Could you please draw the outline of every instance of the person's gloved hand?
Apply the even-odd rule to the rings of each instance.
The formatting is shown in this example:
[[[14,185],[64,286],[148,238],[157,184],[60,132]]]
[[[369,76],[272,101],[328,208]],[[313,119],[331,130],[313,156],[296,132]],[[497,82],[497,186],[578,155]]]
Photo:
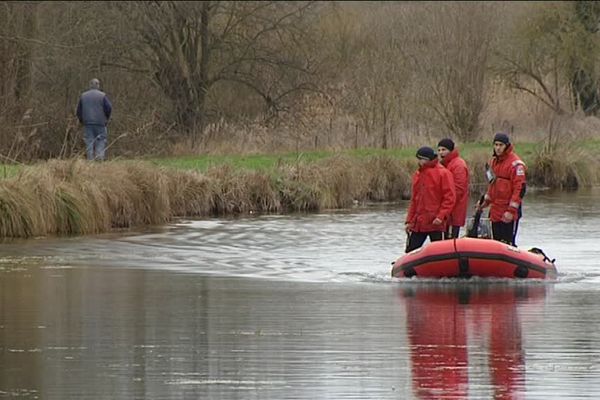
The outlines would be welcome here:
[[[502,222],[507,223],[509,223],[513,221],[514,217],[512,213],[508,211],[507,211],[503,214],[502,218]]]
[[[477,201],[477,204],[476,202],[475,207],[476,211],[481,211],[489,205],[489,202],[485,200],[483,202]]]

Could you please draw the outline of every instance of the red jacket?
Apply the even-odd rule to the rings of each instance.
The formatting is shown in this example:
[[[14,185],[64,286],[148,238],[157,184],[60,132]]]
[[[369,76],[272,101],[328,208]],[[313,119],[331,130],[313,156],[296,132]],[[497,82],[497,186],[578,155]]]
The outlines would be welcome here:
[[[412,193],[411,200],[406,220],[406,223],[412,224],[411,231],[418,232],[422,232],[445,231],[447,219],[453,209],[456,198],[454,184],[451,173],[445,168],[440,165],[437,158],[421,166],[418,171],[414,174],[412,182]],[[439,225],[433,225],[432,222],[437,218],[441,219],[443,223]]]
[[[454,208],[451,213],[448,223],[452,226],[464,226],[466,222],[467,211],[469,200],[469,171],[466,162],[459,156],[459,152],[456,149],[447,154],[447,156],[442,160],[442,164],[451,172],[453,177],[456,195],[456,200]]]
[[[526,166],[514,152],[511,143],[500,156],[494,156],[490,162],[490,166],[495,176],[494,181],[490,184],[485,197],[487,203],[491,203],[490,212],[490,218],[492,222],[500,222],[504,213],[508,211],[512,213],[515,221],[519,218],[518,212],[524,193],[526,181]]]

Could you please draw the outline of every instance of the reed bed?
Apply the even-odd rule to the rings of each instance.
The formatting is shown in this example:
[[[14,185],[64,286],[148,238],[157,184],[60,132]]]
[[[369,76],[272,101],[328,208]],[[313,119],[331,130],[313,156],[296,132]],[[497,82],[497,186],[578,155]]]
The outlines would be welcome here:
[[[362,160],[338,156],[314,162],[281,163],[269,170],[254,171],[235,168],[225,165],[210,168],[205,173],[157,166],[147,162],[123,161],[92,163],[81,160],[51,161],[23,168],[15,176],[0,180],[0,237],[26,237],[50,235],[88,234],[104,232],[117,228],[162,224],[178,216],[196,217],[257,212],[272,213],[295,211],[311,211],[330,208],[345,208],[357,202],[372,200],[391,200],[405,198],[410,186],[410,175],[406,169],[406,162],[384,157]]]
[[[79,160],[55,160],[21,168],[16,175],[0,180],[0,237],[26,237],[99,233],[118,228],[163,224],[177,217],[201,217],[233,214],[262,213],[274,213],[342,208],[368,201],[396,201],[410,198],[411,177],[417,167],[415,159],[381,155],[362,158],[338,155],[315,161],[295,161],[278,163],[271,168],[256,170],[236,168],[226,164],[212,167],[203,172],[156,165],[140,161],[114,161],[95,163]],[[544,146],[533,155],[528,168],[528,181],[532,185],[567,188],[595,185],[600,181],[596,160],[587,153],[560,145],[561,157],[556,157],[556,147]],[[484,166],[491,156],[488,152],[479,151],[469,154],[467,161],[471,169],[471,193],[480,194],[486,189]]]
[[[566,140],[549,138],[535,151],[532,163],[529,167],[528,176],[530,184],[540,187],[556,188],[567,190],[574,190],[580,187],[589,187],[597,184],[600,180],[600,174],[598,166],[598,159],[585,149],[577,146],[573,142]]]

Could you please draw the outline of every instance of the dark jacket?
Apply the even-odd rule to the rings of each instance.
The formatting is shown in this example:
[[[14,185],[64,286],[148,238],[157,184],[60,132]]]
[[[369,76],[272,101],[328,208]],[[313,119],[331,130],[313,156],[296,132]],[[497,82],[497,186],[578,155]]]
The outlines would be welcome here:
[[[97,89],[91,89],[81,94],[78,102],[76,114],[80,122],[85,125],[95,125],[106,126],[110,118],[112,110],[112,105],[105,93]]]

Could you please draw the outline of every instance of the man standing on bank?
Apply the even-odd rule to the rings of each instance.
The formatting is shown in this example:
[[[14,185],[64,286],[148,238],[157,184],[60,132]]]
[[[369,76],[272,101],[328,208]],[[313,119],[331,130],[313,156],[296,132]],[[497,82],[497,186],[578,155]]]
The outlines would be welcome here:
[[[86,146],[87,160],[104,160],[107,140],[107,125],[110,119],[112,111],[112,105],[105,93],[100,90],[100,81],[95,78],[90,81],[90,89],[81,94],[77,107],[76,115],[80,122],[84,127],[84,138]]]
[[[450,138],[444,138],[438,144],[438,153],[442,165],[448,169],[452,175],[455,187],[456,199],[455,205],[449,217],[447,230],[445,236],[446,239],[458,238],[461,226],[465,226],[469,197],[469,170],[464,159],[461,158],[458,151],[455,147],[455,143]]]
[[[409,252],[422,246],[428,236],[431,241],[442,240],[446,227],[446,221],[452,210],[456,199],[453,179],[451,173],[439,164],[437,156],[431,147],[420,147],[416,154],[418,160],[419,168],[415,173],[412,180],[412,192],[410,204],[405,223],[405,230],[409,236],[405,252]]]
[[[490,219],[492,223],[493,239],[516,246],[516,237],[519,219],[522,215],[522,199],[525,194],[526,186],[526,166],[514,151],[508,135],[504,133],[497,133],[493,140],[494,151],[493,156],[489,163],[491,173],[488,177],[489,185],[483,204],[477,204],[477,208],[484,208],[490,204]]]

